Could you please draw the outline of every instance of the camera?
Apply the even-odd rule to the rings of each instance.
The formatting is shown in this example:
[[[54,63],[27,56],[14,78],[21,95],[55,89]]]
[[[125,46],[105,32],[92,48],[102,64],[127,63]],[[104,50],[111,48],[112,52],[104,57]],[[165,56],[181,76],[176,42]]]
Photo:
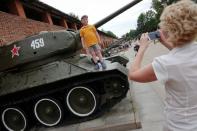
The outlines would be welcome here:
[[[160,32],[159,31],[155,31],[153,32],[149,32],[148,34],[149,40],[155,40],[160,38]]]

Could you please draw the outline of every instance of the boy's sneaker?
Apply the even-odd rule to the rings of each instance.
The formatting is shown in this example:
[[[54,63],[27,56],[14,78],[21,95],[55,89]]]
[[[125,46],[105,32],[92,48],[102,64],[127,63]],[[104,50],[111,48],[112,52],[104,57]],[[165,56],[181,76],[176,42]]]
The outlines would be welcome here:
[[[95,65],[94,69],[96,70],[100,70],[98,69],[100,68],[98,63],[96,64]]]
[[[105,62],[103,61],[104,62],[100,62],[102,66],[103,69],[106,69],[107,67]]]

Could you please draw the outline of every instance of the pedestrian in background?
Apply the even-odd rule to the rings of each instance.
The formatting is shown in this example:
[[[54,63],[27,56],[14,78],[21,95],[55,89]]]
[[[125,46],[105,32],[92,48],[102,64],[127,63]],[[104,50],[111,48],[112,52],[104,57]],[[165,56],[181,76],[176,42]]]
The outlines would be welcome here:
[[[106,65],[103,59],[101,52],[101,46],[100,48],[99,43],[101,43],[101,41],[98,33],[94,25],[89,25],[88,22],[88,17],[89,16],[85,15],[81,17],[81,22],[83,25],[83,26],[80,30],[80,35],[83,48],[85,49],[87,53],[91,54],[93,60],[95,64],[95,69],[98,70],[99,70],[100,66],[99,68],[99,63],[101,64],[103,69],[106,69]],[[98,60],[97,61],[97,56],[100,59]]]
[[[138,51],[140,46],[138,41],[138,39],[135,43],[134,47],[135,55],[135,57]]]
[[[133,63],[130,68],[128,78],[131,80],[144,83],[159,80],[165,87],[166,92],[165,107],[165,122],[164,126],[163,131],[197,131],[197,67],[197,42],[194,41],[197,35],[197,4],[190,0],[182,0],[165,8],[160,18],[160,42],[171,51],[167,54],[155,58],[152,63],[145,66],[146,67],[141,68],[141,64],[144,54],[147,49],[150,42],[148,39],[147,33],[143,34],[139,42],[140,43],[140,47],[138,52]]]

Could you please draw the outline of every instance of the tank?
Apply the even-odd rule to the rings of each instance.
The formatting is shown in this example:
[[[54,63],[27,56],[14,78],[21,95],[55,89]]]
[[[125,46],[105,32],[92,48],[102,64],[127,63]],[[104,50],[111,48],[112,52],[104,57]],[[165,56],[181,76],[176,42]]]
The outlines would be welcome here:
[[[123,43],[122,40],[118,40],[120,41],[117,41],[113,43],[103,50],[103,56],[105,56],[107,60],[111,61],[113,64],[113,62],[117,62],[126,67],[126,66],[129,61],[129,59],[123,55],[121,55],[121,53],[124,49],[125,47],[123,46],[126,46],[121,44]],[[127,46],[126,48],[128,48]]]
[[[24,131],[36,126],[45,126],[50,127],[60,125],[64,123],[69,124],[85,121],[97,118],[123,99],[126,95],[129,88],[129,85],[127,77],[127,69],[119,63],[106,60],[107,65],[107,69],[97,71],[93,69],[94,65],[89,60],[87,56],[80,55],[81,45],[79,31],[65,30],[60,31],[46,32],[42,32],[36,35],[30,36],[22,40],[16,41],[6,46],[0,48],[0,57],[1,61],[0,66],[0,113],[1,117],[0,122],[0,130],[19,131]],[[119,14],[141,1],[142,0],[134,0],[134,1],[95,24],[97,28]]]

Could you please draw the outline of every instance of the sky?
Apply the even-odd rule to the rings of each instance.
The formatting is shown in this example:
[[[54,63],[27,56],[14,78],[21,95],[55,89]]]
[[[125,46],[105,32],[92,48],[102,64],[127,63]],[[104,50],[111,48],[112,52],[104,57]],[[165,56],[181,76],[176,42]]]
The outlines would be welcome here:
[[[94,24],[122,7],[131,2],[133,0],[39,0],[63,12],[67,14],[72,13],[73,13],[81,18],[81,16],[85,14],[88,15],[89,23],[90,24]],[[137,26],[137,19],[140,14],[140,13],[148,11],[151,7],[151,1],[153,0],[142,0],[141,2],[127,10],[121,14],[111,20],[102,26],[98,28],[99,30],[103,29],[106,31],[112,31],[116,36],[120,37],[131,30],[131,29],[135,29]]]

